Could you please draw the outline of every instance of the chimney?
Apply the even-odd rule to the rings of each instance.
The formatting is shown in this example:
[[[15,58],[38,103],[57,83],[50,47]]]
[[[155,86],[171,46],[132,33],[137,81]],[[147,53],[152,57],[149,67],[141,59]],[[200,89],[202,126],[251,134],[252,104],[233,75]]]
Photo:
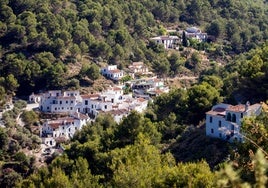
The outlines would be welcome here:
[[[245,111],[247,111],[250,105],[250,102],[248,100],[245,105]]]

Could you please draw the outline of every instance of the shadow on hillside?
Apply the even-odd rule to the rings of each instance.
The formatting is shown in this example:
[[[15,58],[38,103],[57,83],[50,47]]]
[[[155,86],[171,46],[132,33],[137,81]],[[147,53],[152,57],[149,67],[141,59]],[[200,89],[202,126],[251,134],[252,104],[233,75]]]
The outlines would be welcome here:
[[[168,151],[172,153],[175,158],[177,162],[193,162],[203,160],[201,159],[206,160],[209,165],[212,169],[227,158],[230,150],[230,143],[227,142],[222,140],[208,137],[205,134],[205,129],[203,128],[189,128],[188,130],[184,132],[180,138],[175,142],[169,146],[166,151]]]

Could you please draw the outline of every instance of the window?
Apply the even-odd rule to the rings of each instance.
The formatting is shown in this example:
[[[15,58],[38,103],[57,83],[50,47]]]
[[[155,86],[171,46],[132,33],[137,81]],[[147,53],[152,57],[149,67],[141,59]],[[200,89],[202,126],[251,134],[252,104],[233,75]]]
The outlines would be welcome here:
[[[105,105],[104,108],[107,109],[107,105]]]
[[[210,115],[210,121],[209,119],[210,123],[212,123],[213,119]]]
[[[47,107],[47,110],[49,110],[49,107]]]
[[[92,107],[93,108],[94,108],[93,104]]]
[[[227,121],[231,121],[231,114],[229,112],[227,115]]]
[[[85,100],[85,105],[88,105],[88,100]]]
[[[71,104],[73,104],[73,101],[71,101]]]
[[[219,137],[222,138],[222,133],[219,133]]]
[[[236,115],[234,113],[232,116],[232,122],[236,122]]]
[[[55,112],[57,109],[58,108],[55,108]]]
[[[70,107],[70,110],[73,110],[73,107]]]
[[[62,104],[62,101],[58,102],[61,104]]]
[[[68,104],[68,101],[66,101],[66,104]]]
[[[214,129],[211,129],[211,134],[215,133],[214,132]]]
[[[219,120],[218,124],[219,128],[221,127],[221,123],[223,123]]]
[[[65,107],[62,107],[62,111],[64,108]]]
[[[241,113],[241,118],[243,118],[243,113]]]

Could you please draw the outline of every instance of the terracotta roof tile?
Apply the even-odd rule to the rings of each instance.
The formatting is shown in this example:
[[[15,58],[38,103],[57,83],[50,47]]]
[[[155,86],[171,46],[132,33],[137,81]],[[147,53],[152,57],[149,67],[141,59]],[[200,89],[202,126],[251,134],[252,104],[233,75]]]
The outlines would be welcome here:
[[[88,99],[97,98],[101,95],[97,94],[90,94],[86,95],[82,95],[80,96],[84,99]]]
[[[114,69],[116,70],[111,70],[108,72],[113,73],[121,73],[122,71],[118,69]]]
[[[245,105],[241,104],[237,105],[234,105],[236,106],[230,105],[227,109],[228,111],[237,112],[244,112],[246,108]]]

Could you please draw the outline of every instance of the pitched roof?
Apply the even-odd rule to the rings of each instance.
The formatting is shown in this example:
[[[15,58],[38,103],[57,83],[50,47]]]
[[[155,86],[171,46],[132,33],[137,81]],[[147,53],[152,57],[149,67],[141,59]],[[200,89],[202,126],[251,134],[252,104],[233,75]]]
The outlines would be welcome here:
[[[143,102],[148,101],[146,99],[142,98],[137,98],[137,101],[142,103]]]
[[[85,95],[82,95],[80,96],[84,99],[89,99],[98,98],[101,96],[98,94],[89,94]]]
[[[237,105],[233,106],[234,105],[229,105],[227,109],[226,110],[234,112],[244,112],[246,110],[246,106],[242,104]]]
[[[113,110],[106,112],[111,114],[114,115],[123,115],[128,114],[129,111],[126,109],[120,109],[116,110]]]
[[[115,73],[121,73],[122,71],[123,70],[116,69],[114,70],[109,70],[109,72],[114,74]]]
[[[207,112],[206,113],[206,114],[213,115],[217,115],[224,116],[226,113],[226,109],[221,107],[218,107],[214,109]]]
[[[88,119],[89,117],[87,115],[77,112],[76,112],[72,115],[75,119],[76,118],[80,120]]]
[[[145,64],[142,62],[132,62],[132,66],[139,66]]]

